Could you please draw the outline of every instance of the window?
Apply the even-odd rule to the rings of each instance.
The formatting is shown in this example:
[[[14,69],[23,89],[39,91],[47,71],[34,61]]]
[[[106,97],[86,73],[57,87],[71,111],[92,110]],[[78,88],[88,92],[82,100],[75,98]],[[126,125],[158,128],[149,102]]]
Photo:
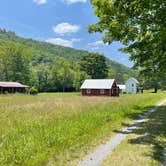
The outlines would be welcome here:
[[[86,91],[87,94],[90,94],[91,92],[90,88],[89,90],[88,88]]]
[[[100,91],[100,94],[104,94],[105,92],[104,88],[103,90],[102,88]]]
[[[134,87],[134,84],[132,84],[132,87]]]

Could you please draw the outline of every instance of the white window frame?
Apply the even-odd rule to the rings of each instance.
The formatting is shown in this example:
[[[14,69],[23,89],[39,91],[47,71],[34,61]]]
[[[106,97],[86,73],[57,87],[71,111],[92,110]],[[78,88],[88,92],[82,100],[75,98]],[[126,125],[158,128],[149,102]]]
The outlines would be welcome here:
[[[86,92],[87,94],[91,94],[91,89],[86,89]]]
[[[105,89],[100,89],[100,94],[105,94]]]

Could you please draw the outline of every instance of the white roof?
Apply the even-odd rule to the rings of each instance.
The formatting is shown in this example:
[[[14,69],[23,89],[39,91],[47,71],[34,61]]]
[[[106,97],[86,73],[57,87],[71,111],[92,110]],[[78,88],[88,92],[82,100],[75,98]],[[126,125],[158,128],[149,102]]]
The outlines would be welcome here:
[[[111,89],[113,84],[115,80],[116,79],[88,79],[86,80],[85,80],[80,89]]]
[[[120,90],[121,89],[126,89],[126,85],[122,85],[118,84]]]
[[[128,81],[131,80],[132,80],[138,84],[139,84],[138,80],[133,77],[131,77],[131,79],[130,77]]]
[[[29,86],[25,85],[24,85],[20,83],[16,82],[0,82],[0,87],[16,87],[14,88],[21,87],[25,87],[25,88]]]

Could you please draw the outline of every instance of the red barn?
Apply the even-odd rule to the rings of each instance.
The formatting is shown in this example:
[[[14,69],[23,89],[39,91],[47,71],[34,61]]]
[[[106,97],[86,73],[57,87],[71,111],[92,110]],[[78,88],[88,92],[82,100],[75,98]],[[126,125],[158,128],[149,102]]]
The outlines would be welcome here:
[[[116,82],[115,79],[87,79],[89,80],[85,80],[80,89],[81,89],[83,97],[84,96],[119,96],[119,87],[118,87]]]

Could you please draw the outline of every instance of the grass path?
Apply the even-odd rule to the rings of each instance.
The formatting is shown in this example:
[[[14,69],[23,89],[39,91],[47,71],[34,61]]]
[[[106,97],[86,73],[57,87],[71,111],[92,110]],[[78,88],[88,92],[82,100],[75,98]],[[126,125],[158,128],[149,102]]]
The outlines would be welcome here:
[[[79,166],[99,166],[102,162],[112,151],[114,149],[120,144],[122,140],[124,140],[127,135],[131,133],[132,133],[133,130],[137,128],[137,126],[146,121],[149,116],[158,109],[158,107],[163,105],[166,101],[166,99],[164,100],[163,100],[152,109],[146,113],[142,116],[141,116],[139,120],[134,121],[130,126],[120,132],[114,137],[110,139],[107,143],[102,145],[99,147],[92,153],[86,156],[78,165]]]

